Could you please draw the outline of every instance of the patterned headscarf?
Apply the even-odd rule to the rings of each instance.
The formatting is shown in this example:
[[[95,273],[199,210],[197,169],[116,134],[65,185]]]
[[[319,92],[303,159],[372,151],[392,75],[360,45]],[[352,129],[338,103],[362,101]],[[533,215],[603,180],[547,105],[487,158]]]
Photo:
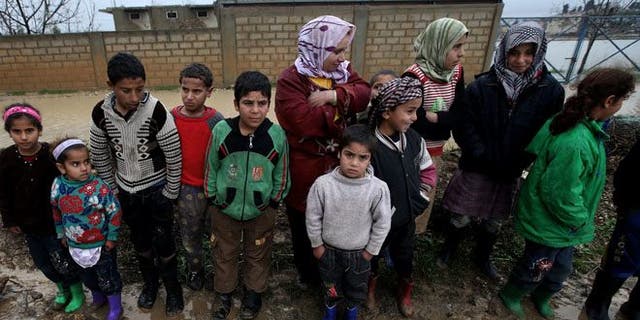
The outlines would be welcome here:
[[[421,98],[423,94],[423,90],[422,85],[419,80],[413,77],[400,77],[392,80],[386,83],[380,88],[377,96],[371,101],[372,105],[369,116],[370,126],[373,130],[377,125],[377,120],[382,113],[387,110],[390,110],[400,105],[416,98]]]
[[[464,24],[458,20],[451,18],[440,18],[429,24],[424,31],[419,34],[414,41],[414,50],[416,53],[415,63],[419,65],[422,71],[432,79],[449,82],[454,70],[445,68],[445,61],[447,53],[450,51],[458,40],[468,33],[468,30]]]
[[[335,71],[327,72],[323,70],[323,64],[326,59],[334,50],[337,45],[347,34],[351,30],[349,38],[349,45],[354,37],[356,28],[354,25],[334,16],[326,15],[313,19],[303,26],[299,33],[298,44],[298,56],[295,61],[295,65],[299,73],[310,77],[319,77],[332,79],[338,83],[346,83],[350,75],[347,69],[349,61],[342,62]]]
[[[543,73],[544,67],[544,59],[547,47],[547,41],[544,30],[540,25],[535,22],[525,22],[520,24],[512,26],[505,34],[495,52],[494,59],[494,68],[498,78],[503,85],[508,98],[512,101],[516,101],[519,95],[523,92],[525,88],[538,82]],[[525,43],[532,43],[536,45],[536,50],[532,64],[530,68],[521,75],[509,70],[507,58],[509,50]]]

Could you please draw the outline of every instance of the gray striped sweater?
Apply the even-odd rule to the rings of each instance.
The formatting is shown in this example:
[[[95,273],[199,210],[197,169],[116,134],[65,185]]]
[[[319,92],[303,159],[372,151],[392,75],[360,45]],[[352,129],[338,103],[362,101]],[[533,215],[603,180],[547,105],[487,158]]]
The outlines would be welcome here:
[[[111,92],[93,108],[90,132],[91,159],[99,175],[115,191],[117,187],[127,192],[134,193],[159,184],[165,183],[162,193],[169,199],[176,199],[179,193],[182,162],[179,136],[173,118],[159,100],[147,93],[137,109],[125,118],[114,110],[115,96]]]

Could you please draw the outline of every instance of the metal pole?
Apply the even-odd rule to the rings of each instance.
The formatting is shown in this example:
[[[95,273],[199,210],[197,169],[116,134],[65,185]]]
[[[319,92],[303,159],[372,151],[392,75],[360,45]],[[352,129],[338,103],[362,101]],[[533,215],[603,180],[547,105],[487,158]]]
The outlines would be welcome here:
[[[578,56],[580,52],[582,44],[587,34],[588,28],[588,23],[587,19],[583,16],[580,21],[578,33],[578,39],[572,56],[570,59],[571,61],[567,71],[566,78],[565,76],[566,81],[567,83],[569,78],[570,80],[572,77],[573,70],[577,61]]]

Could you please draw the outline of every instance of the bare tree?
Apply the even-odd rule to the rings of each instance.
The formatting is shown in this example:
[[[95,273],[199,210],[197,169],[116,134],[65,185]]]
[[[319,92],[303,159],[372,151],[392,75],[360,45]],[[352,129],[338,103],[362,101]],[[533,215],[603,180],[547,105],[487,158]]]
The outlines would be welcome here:
[[[0,34],[6,35],[27,34],[40,34],[53,31],[55,26],[59,31],[60,25],[70,22],[78,15],[80,2],[79,0],[4,0],[0,6]]]

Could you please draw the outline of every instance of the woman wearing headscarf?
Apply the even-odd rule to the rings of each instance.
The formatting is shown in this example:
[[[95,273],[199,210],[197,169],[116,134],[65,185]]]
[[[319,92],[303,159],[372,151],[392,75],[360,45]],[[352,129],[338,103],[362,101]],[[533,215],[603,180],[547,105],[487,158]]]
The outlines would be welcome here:
[[[345,54],[354,36],[356,29],[354,25],[334,16],[325,15],[315,18],[303,26],[299,33],[298,46],[298,56],[293,65],[284,70],[278,77],[275,106],[275,111],[279,124],[285,129],[290,147],[290,169],[292,181],[291,190],[285,200],[287,214],[291,228],[294,259],[301,284],[319,284],[317,265],[306,230],[305,221],[306,200],[309,189],[317,177],[328,172],[338,163],[337,152],[338,140],[341,136],[346,125],[346,119],[365,109],[370,99],[370,86],[352,68],[349,61],[345,59]]]
[[[444,194],[443,207],[451,213],[446,240],[438,261],[439,266],[446,266],[467,231],[467,227],[473,219],[478,222],[473,260],[482,273],[493,279],[499,277],[490,259],[502,223],[510,214],[519,179],[524,169],[532,163],[534,156],[524,150],[546,120],[561,110],[564,100],[564,89],[547,70],[544,61],[547,43],[544,31],[537,23],[528,22],[511,27],[504,36],[495,51],[494,64],[488,72],[479,75],[466,89],[465,103],[457,110],[458,119],[453,131],[454,138],[462,151],[458,169],[454,174]]]
[[[415,63],[406,70],[404,74],[419,79],[423,88],[423,103],[417,114],[417,120],[411,127],[419,133],[425,140],[436,167],[440,167],[440,159],[445,143],[449,139],[454,119],[452,111],[461,103],[464,92],[464,78],[463,69],[460,61],[464,54],[464,45],[467,40],[468,29],[462,22],[451,18],[440,18],[429,24],[423,32],[418,35],[414,42],[414,50],[416,54]],[[416,234],[425,233],[436,191],[435,187],[426,191],[431,204],[416,220]],[[438,181],[433,181],[433,186]]]

